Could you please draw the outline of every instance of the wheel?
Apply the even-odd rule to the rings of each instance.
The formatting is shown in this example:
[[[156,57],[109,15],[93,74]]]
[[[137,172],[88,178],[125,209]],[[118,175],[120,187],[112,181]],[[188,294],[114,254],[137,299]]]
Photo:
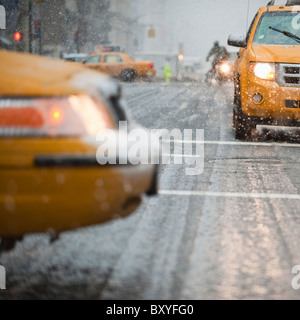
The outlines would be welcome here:
[[[254,120],[249,117],[245,116],[243,112],[242,111],[241,100],[240,81],[240,77],[238,76],[234,80],[234,103],[235,107],[233,110],[233,127],[235,131],[235,138],[240,140],[244,140],[252,136],[252,130],[256,128],[256,124],[257,124]]]
[[[126,69],[122,71],[121,76],[121,80],[127,82],[134,82],[136,78],[136,74],[134,70],[128,69]]]
[[[241,110],[237,111],[233,110],[233,125],[235,132],[235,138],[240,140],[244,140],[251,137],[252,135],[252,130],[256,128],[256,122],[250,118],[244,115]]]
[[[14,238],[0,238],[0,252],[5,252],[13,250],[15,246],[18,239]]]

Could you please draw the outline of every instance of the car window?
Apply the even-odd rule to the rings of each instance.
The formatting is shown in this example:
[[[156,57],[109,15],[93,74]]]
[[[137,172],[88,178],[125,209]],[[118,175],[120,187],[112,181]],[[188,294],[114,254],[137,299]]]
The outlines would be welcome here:
[[[104,62],[109,63],[115,63],[122,62],[124,61],[122,57],[118,55],[106,55],[104,58]]]
[[[269,29],[272,27],[277,29],[283,31],[289,32],[299,37],[300,35],[300,29],[295,27],[295,22],[296,12],[270,12],[266,13],[262,16],[257,28],[253,42],[253,44],[270,45],[300,45],[298,42],[287,36],[277,31]]]
[[[93,56],[86,59],[83,63],[87,64],[90,63],[99,63],[101,60],[101,56],[100,56],[96,55],[98,56]]]

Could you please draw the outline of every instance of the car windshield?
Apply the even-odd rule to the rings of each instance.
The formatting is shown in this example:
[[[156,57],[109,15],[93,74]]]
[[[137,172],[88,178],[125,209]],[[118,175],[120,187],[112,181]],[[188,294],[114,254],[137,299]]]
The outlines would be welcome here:
[[[299,12],[287,11],[289,12],[269,12],[264,14],[261,19],[254,37],[253,44],[268,45],[300,45],[296,40],[282,33],[282,32],[289,33],[298,37],[300,36],[300,30],[298,22],[298,16]],[[278,30],[274,30],[274,28]]]

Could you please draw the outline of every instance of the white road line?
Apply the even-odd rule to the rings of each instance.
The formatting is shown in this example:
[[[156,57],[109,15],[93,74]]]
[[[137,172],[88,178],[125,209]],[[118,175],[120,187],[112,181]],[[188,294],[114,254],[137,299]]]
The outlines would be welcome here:
[[[254,146],[273,147],[289,147],[300,148],[300,144],[284,143],[274,143],[254,142],[249,142],[229,141],[209,141],[189,140],[163,140],[163,142],[167,143],[174,142],[172,143],[185,144],[194,144],[215,145],[221,145],[242,146]]]
[[[198,191],[193,191],[173,190],[160,190],[159,193],[161,195],[166,195],[187,196],[212,197],[236,198],[252,198],[273,199],[285,199],[300,200],[300,194],[279,194],[257,193],[240,193],[220,192]]]
[[[196,155],[192,154],[162,154],[163,157],[178,158],[201,158],[203,157],[202,153],[201,155],[194,154]]]

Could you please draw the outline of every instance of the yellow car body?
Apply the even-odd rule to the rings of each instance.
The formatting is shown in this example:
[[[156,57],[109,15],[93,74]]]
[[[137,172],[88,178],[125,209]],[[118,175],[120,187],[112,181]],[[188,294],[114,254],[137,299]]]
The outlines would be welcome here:
[[[153,62],[149,61],[135,61],[126,54],[122,52],[97,52],[99,53],[94,53],[82,61],[83,64],[90,68],[104,73],[108,75],[122,80],[131,82],[138,78],[142,78],[151,80],[155,77],[156,73]]]
[[[80,66],[52,59],[37,56],[4,51],[0,51],[1,76],[0,81],[0,237],[5,238],[21,237],[25,234],[52,231],[58,233],[64,231],[101,223],[131,214],[138,206],[144,193],[155,193],[156,165],[100,165],[96,160],[96,153],[99,147],[96,142],[95,129],[90,125],[99,123],[87,117],[84,121],[90,131],[87,135],[59,134],[32,134],[24,129],[29,122],[33,132],[39,120],[25,117],[25,113],[30,109],[16,109],[13,114],[6,103],[21,104],[31,98],[39,104],[50,98],[57,99],[85,99],[78,107],[79,113],[85,118],[88,108],[84,101],[93,101],[100,107],[95,109],[107,128],[118,132],[118,120],[109,101],[113,97],[115,102],[119,94],[118,84],[106,77]],[[101,94],[102,87],[109,87],[111,92]],[[72,122],[70,128],[72,133],[77,123]],[[54,111],[54,117],[58,118],[58,113]]]
[[[293,28],[293,23],[296,23],[297,15],[300,15],[300,8],[293,6],[275,5],[260,8],[251,25],[246,39],[232,36],[228,39],[228,44],[233,46],[240,47],[239,55],[235,63],[235,90],[234,125],[237,138],[242,138],[248,135],[251,129],[258,124],[285,125],[300,125],[300,43],[283,34],[279,31],[293,31],[296,36],[300,37],[299,28]],[[291,25],[286,22],[289,21]]]

